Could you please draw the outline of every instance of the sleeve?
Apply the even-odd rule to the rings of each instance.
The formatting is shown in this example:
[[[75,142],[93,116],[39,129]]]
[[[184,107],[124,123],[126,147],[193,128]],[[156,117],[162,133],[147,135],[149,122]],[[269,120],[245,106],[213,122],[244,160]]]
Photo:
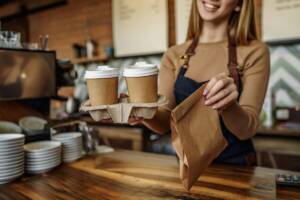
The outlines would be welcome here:
[[[158,93],[162,95],[166,96],[169,102],[164,108],[168,110],[171,110],[176,106],[175,99],[173,92],[174,88],[174,83],[176,78],[175,75],[176,68],[175,65],[175,61],[176,57],[174,56],[170,50],[168,50],[163,56],[161,61],[159,74]]]
[[[250,138],[255,135],[257,129],[259,125],[259,117],[265,96],[268,85],[269,76],[270,72],[270,63],[269,48],[264,44],[259,45],[250,52],[245,59],[245,65],[243,73],[242,81],[243,85],[243,90],[241,94],[239,103],[234,103],[229,107],[225,110],[221,112],[221,115],[227,128],[233,133],[240,139],[242,140]]]
[[[174,94],[173,96],[174,82],[176,77],[175,73],[176,69],[175,67],[176,57],[171,51],[170,48],[163,56],[161,61],[159,74],[159,78],[158,93],[165,96],[169,100],[168,104],[162,107],[158,108],[158,110],[155,115],[153,119],[144,119],[143,124],[150,129],[157,133],[162,134],[168,133],[170,129],[170,120],[171,110],[176,106],[175,99]]]

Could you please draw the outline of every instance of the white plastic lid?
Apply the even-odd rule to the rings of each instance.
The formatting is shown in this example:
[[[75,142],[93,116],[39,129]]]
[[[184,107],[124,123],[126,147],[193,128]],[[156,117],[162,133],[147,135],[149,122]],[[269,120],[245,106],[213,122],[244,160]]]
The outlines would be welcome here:
[[[148,63],[143,61],[139,61],[141,62],[137,62],[133,65],[136,66],[141,66],[148,65]]]
[[[118,68],[114,68],[107,66],[98,66],[96,69],[92,70],[86,70],[84,78],[86,79],[90,79],[105,78],[109,78],[118,77],[119,75],[119,70]]]
[[[125,68],[123,72],[123,76],[126,77],[140,77],[153,75],[158,74],[158,69],[156,65],[145,63],[147,62],[138,62],[133,66]]]

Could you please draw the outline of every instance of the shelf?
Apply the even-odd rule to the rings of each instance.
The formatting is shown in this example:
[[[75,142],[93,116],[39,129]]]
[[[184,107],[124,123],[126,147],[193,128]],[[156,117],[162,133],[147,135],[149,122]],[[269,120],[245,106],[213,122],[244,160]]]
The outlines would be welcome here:
[[[96,62],[106,62],[108,61],[108,57],[104,56],[95,56],[97,57],[89,58],[85,58],[87,57],[81,58],[77,58],[72,60],[72,63],[75,64],[86,64]]]

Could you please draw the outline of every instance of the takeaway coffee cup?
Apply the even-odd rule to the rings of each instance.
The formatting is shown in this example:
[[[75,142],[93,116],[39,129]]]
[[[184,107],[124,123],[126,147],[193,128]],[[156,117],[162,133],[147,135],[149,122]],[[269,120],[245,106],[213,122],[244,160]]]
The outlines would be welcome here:
[[[158,98],[157,89],[158,70],[157,66],[150,64],[145,63],[143,62],[139,62],[141,63],[137,63],[133,66],[125,68],[123,72],[123,76],[125,77],[128,89],[129,97],[129,102],[134,103],[149,103],[156,102]]]
[[[87,82],[87,87],[90,100],[92,106],[114,104],[118,103],[118,83],[119,69],[106,66],[99,66],[97,69],[93,70],[87,70],[85,73],[85,79]]]

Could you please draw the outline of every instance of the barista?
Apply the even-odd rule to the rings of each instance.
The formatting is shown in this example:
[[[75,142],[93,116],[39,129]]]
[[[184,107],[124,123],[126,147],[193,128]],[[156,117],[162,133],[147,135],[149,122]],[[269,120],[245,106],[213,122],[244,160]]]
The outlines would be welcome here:
[[[154,118],[150,120],[142,119],[132,119],[130,124],[137,124],[141,123],[158,133],[167,133],[170,129],[170,111],[183,101],[204,84],[207,84],[203,94],[205,98],[205,105],[211,107],[219,112],[221,128],[224,136],[228,143],[226,149],[216,158],[215,162],[243,165],[255,165],[255,151],[251,139],[255,135],[257,127],[259,126],[259,116],[267,88],[269,73],[269,55],[268,46],[259,40],[256,17],[256,8],[254,5],[254,0],[193,0],[187,39],[185,43],[170,48],[163,56],[160,68],[159,81],[159,93],[166,96],[169,101],[168,105],[159,109]],[[200,122],[190,122],[193,123],[202,123]]]

